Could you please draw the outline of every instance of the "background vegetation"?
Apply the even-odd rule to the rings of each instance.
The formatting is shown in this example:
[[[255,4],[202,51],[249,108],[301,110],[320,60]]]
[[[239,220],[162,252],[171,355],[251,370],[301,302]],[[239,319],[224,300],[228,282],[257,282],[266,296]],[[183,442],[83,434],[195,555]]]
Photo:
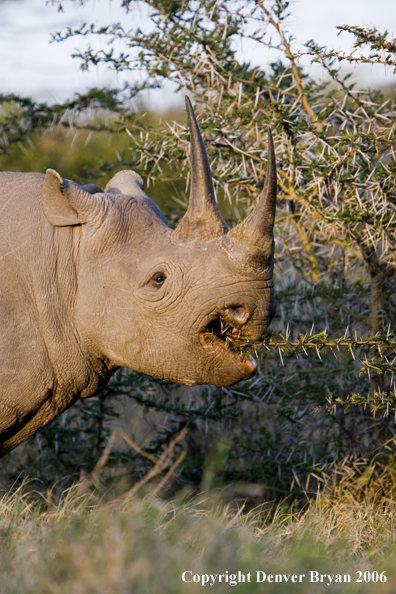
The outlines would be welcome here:
[[[326,82],[318,83],[301,70],[286,32],[288,3],[281,0],[215,1],[150,0],[153,26],[150,32],[114,24],[99,30],[90,25],[54,35],[57,41],[70,37],[100,36],[102,50],[77,52],[84,69],[104,61],[111,68],[140,73],[139,81],[119,90],[94,90],[62,106],[35,105],[31,100],[13,96],[0,96],[0,168],[39,171],[51,166],[77,181],[104,184],[118,169],[133,168],[145,178],[148,193],[159,203],[174,226],[185,209],[189,175],[188,136],[184,113],[172,113],[163,120],[134,110],[142,90],[169,82],[194,98],[211,163],[220,206],[231,226],[250,210],[262,186],[267,162],[266,131],[269,124],[273,132],[278,163],[279,207],[277,212],[275,281],[278,308],[271,332],[264,340],[247,346],[256,350],[263,363],[258,377],[227,390],[208,386],[186,388],[121,369],[103,395],[75,406],[2,461],[1,481],[4,488],[28,475],[34,488],[47,493],[45,501],[57,501],[64,489],[80,481],[79,492],[105,493],[109,500],[150,486],[152,495],[194,494],[219,487],[226,501],[244,501],[244,511],[263,504],[261,515],[252,515],[234,534],[236,548],[219,556],[218,568],[238,558],[245,544],[256,560],[270,549],[275,565],[283,545],[303,568],[312,563],[311,544],[320,542],[318,564],[332,552],[333,535],[338,544],[337,564],[350,549],[352,556],[366,560],[368,567],[393,550],[393,527],[377,538],[383,526],[394,523],[395,451],[395,263],[395,101],[377,91],[358,89],[338,67],[346,60],[395,66],[395,41],[375,30],[343,26],[353,37],[355,46],[350,55],[339,55],[310,41],[306,51],[325,69]],[[277,44],[281,58],[264,69],[237,60],[236,46],[243,39],[255,39],[259,51]],[[180,513],[189,530],[204,530],[202,549],[192,547],[194,560],[198,550],[206,550],[204,567],[211,565],[207,538],[217,521],[204,519],[194,508]],[[167,514],[179,513],[155,507],[136,512],[153,530],[172,540],[173,520],[167,524]],[[37,563],[42,564],[51,534],[52,527],[42,531]],[[68,514],[78,516],[82,532],[90,522],[72,504]],[[133,28],[133,1],[125,0],[126,20]],[[53,511],[41,514],[39,525],[56,515]],[[351,544],[350,533],[359,524],[356,546]],[[132,510],[124,525],[134,531]],[[303,541],[309,543],[298,554],[300,527]],[[277,524],[278,509],[290,509]],[[16,523],[26,521],[23,504]],[[235,525],[226,511],[223,525]],[[317,529],[331,520],[336,528]],[[70,519],[60,528],[68,534]],[[64,591],[52,585],[42,591]],[[143,555],[142,568],[152,563]],[[29,507],[29,523],[36,514]],[[97,531],[106,530],[106,519]],[[181,552],[170,548],[170,557]]]

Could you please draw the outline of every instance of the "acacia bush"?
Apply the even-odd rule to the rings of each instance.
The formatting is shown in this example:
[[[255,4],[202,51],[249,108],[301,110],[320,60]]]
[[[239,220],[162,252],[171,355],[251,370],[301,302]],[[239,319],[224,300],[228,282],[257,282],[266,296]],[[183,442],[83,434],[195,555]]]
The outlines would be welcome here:
[[[127,102],[140,97],[141,91],[168,83],[193,97],[210,159],[215,187],[228,224],[237,223],[253,206],[265,179],[268,125],[273,131],[278,167],[279,204],[276,223],[275,283],[278,308],[271,332],[261,342],[238,345],[256,350],[264,363],[257,378],[228,389],[206,387],[190,390],[125,371],[119,372],[104,394],[142,405],[129,426],[129,433],[153,455],[160,454],[184,426],[190,430],[183,443],[188,455],[174,473],[175,485],[215,486],[231,483],[260,485],[259,498],[315,493],[319,485],[331,485],[341,475],[355,476],[361,490],[376,480],[379,491],[388,495],[395,482],[395,434],[396,400],[393,376],[395,369],[395,195],[396,164],[393,146],[396,112],[394,99],[385,100],[380,91],[360,90],[339,67],[345,60],[395,66],[395,42],[386,34],[351,26],[340,27],[354,36],[354,48],[350,55],[329,51],[310,40],[306,52],[322,66],[328,78],[319,83],[301,69],[287,31],[289,2],[278,0],[204,0],[150,0],[151,24],[147,31],[133,27],[134,1],[124,0],[125,22],[98,29],[89,24],[54,35],[54,42],[73,37],[84,42],[95,35],[102,41],[99,52],[89,47],[75,52],[84,69],[102,63],[116,70],[130,72],[131,83],[118,90],[96,90],[62,106],[44,106],[13,96],[3,98],[1,151],[5,154],[13,143],[23,143],[32,130],[54,127],[54,117],[65,127],[92,128],[92,110],[99,108],[111,112],[111,124],[102,123],[100,129],[129,138],[130,148],[112,163],[97,163],[86,173],[96,180],[128,167],[140,172],[149,188],[167,182],[177,199],[169,221],[175,225],[182,214],[189,182],[189,135],[186,125],[177,121],[153,126]],[[82,468],[89,474],[108,441],[117,411],[112,403],[99,398],[67,412],[11,457],[7,472],[16,477],[28,455],[48,481],[58,476],[78,477]],[[102,481],[125,488],[149,471],[151,463],[135,451],[119,448],[111,451]],[[263,68],[241,61],[237,47],[243,42],[255,42],[258,53],[276,45],[281,58]],[[142,436],[141,423],[151,427],[149,436]],[[69,2],[52,1],[64,10]]]

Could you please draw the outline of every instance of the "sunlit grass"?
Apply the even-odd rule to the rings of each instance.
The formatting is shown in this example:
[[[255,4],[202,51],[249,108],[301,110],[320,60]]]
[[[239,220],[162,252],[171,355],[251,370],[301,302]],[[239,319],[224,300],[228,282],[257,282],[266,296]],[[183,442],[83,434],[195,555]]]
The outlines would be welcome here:
[[[56,505],[48,498],[29,493],[26,486],[3,496],[0,505],[0,592],[47,593],[112,592],[200,592],[202,583],[183,583],[181,576],[185,570],[196,574],[251,574],[251,582],[237,585],[237,592],[316,592],[329,591],[326,583],[309,582],[309,571],[325,574],[351,574],[351,583],[339,585],[339,592],[373,592],[374,583],[355,584],[356,571],[386,571],[387,582],[375,586],[381,593],[394,592],[392,583],[396,579],[395,548],[396,519],[395,504],[391,499],[379,507],[372,492],[359,502],[350,491],[339,497],[321,495],[303,510],[295,511],[284,503],[266,509],[259,507],[246,512],[243,503],[219,503],[219,493],[203,494],[191,500],[180,498],[166,504],[148,493],[142,498],[131,498],[127,501],[103,503],[93,494],[78,495],[78,488],[68,490]],[[256,571],[272,574],[306,574],[301,583],[256,583]],[[229,591],[229,583],[215,583],[215,592]]]

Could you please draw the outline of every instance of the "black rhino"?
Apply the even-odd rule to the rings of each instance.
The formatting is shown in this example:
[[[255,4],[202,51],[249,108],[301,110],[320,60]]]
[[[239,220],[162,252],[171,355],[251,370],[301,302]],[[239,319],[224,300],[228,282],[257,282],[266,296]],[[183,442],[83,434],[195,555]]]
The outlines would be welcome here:
[[[268,137],[268,166],[264,188],[255,208],[245,220],[229,231],[217,207],[204,143],[190,101],[186,99],[191,139],[192,181],[188,210],[176,230],[171,229],[159,208],[144,192],[142,178],[132,171],[121,171],[109,182],[105,190],[93,185],[79,186],[50,169],[45,173],[0,173],[0,356],[0,456],[5,454],[32,435],[79,399],[94,395],[103,387],[117,368],[125,366],[146,374],[190,385],[208,383],[227,387],[255,373],[256,363],[227,348],[217,329],[222,321],[238,332],[257,340],[266,329],[275,311],[272,276],[273,262],[273,233],[276,199],[276,166],[271,132]]]

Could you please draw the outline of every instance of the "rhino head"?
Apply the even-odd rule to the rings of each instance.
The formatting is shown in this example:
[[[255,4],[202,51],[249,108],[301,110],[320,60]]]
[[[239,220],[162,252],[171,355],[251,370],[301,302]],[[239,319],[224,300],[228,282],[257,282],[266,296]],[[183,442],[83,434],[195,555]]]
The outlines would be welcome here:
[[[272,275],[273,265],[273,231],[276,201],[276,165],[271,132],[268,133],[268,166],[264,188],[254,209],[244,221],[232,229],[228,229],[217,207],[206,149],[190,101],[186,100],[191,138],[191,191],[188,209],[176,230],[172,230],[158,207],[144,192],[142,179],[133,171],[121,171],[109,182],[104,192],[94,188],[82,188],[61,178],[56,172],[48,169],[44,185],[44,210],[47,218],[54,227],[75,226],[77,280],[73,316],[81,344],[88,358],[105,362],[109,369],[124,366],[146,374],[190,385],[210,383],[219,386],[228,386],[254,375],[257,365],[253,358],[244,359],[240,354],[227,347],[220,328],[223,323],[232,328],[232,333],[258,339],[266,329],[275,312]]]

